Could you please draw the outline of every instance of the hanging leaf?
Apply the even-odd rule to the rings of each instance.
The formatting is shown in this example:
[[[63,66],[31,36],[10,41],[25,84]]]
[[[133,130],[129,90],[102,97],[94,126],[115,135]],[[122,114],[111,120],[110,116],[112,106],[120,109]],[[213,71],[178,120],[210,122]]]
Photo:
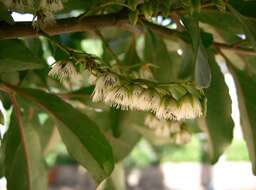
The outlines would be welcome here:
[[[33,101],[56,118],[60,122],[61,126],[58,128],[61,135],[62,139],[66,146],[70,154],[81,164],[86,167],[97,183],[99,183],[110,175],[113,169],[114,165],[113,157],[111,147],[99,130],[95,123],[90,120],[85,114],[83,114],[56,96],[49,94],[39,90],[31,89],[17,89],[17,93]],[[76,146],[74,149],[74,145]]]
[[[27,70],[43,68],[44,64],[42,60],[34,55],[25,45],[22,40],[14,39],[16,40],[4,40],[0,41],[0,73],[5,72],[9,72]]]
[[[178,76],[178,72],[177,65],[179,65],[180,58],[177,53],[168,52],[168,50],[164,41],[150,30],[146,30],[148,31],[145,36],[144,52],[144,62],[149,63],[155,64],[158,68],[154,69],[154,76],[158,81],[163,82],[169,82],[175,80]]]
[[[179,78],[184,79],[191,79],[191,77],[193,77],[194,66],[193,61],[193,50],[191,46],[192,45],[187,45],[182,49],[183,53],[182,56],[182,60],[179,71]]]
[[[210,86],[206,91],[207,103],[207,115],[203,122],[202,120],[200,123],[205,129],[208,135],[209,140],[210,156],[211,162],[214,163],[218,160],[219,156],[224,152],[227,147],[231,142],[233,137],[233,127],[234,125],[231,116],[231,100],[229,94],[228,88],[225,82],[223,73],[221,71],[218,65],[215,61],[213,53],[209,51],[210,64],[214,80],[212,82]]]
[[[252,163],[252,166],[254,174],[256,175],[256,120],[255,116],[256,106],[255,108],[256,102],[256,98],[255,100],[256,92],[255,94],[256,79],[248,76],[245,72],[240,71],[236,69],[232,69],[232,73],[235,80],[238,97],[239,106],[240,112],[240,118],[242,130],[245,141],[246,141],[250,159]]]
[[[246,18],[242,15],[230,5],[227,5],[229,10],[230,10],[230,11],[237,19],[241,25],[246,35],[246,36],[255,50],[256,50],[256,29],[254,29],[255,25],[252,24],[250,20],[246,20]]]
[[[105,134],[106,137],[111,144],[113,151],[114,157],[117,162],[123,160],[132,150],[138,141],[140,140],[141,136],[134,128],[133,125],[135,125],[136,121],[134,120],[139,120],[144,118],[142,114],[142,113],[125,112],[120,115],[118,113],[118,117],[114,120],[112,118],[111,123],[112,131],[106,131]],[[118,129],[119,136],[114,136],[112,130],[113,132],[113,128]]]
[[[131,65],[140,64],[141,62],[141,61],[136,51],[136,43],[135,39],[131,39],[131,42],[127,51],[124,58],[123,63],[128,64],[126,65]]]
[[[4,174],[7,180],[7,186],[8,190],[47,190],[47,180],[46,169],[43,160],[43,156],[38,135],[35,130],[31,126],[27,126],[23,129],[25,133],[24,134],[25,139],[21,139],[19,132],[19,127],[24,127],[19,125],[15,114],[13,111],[11,118],[10,126],[7,132],[4,137],[2,146],[1,147],[1,151],[4,163]],[[26,146],[26,148],[23,147]]]
[[[208,55],[206,50],[201,40],[201,35],[199,25],[199,23],[197,19],[193,17],[183,17],[183,22],[191,36],[192,46],[194,51],[193,62],[195,66],[194,75],[197,86],[205,88],[209,87],[211,80],[211,72],[208,61]]]

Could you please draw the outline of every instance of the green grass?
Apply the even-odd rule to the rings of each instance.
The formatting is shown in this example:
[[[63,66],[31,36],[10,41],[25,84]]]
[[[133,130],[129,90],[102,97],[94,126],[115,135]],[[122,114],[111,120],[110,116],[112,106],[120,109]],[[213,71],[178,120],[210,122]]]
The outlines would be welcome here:
[[[229,148],[226,150],[225,155],[227,160],[230,161],[249,161],[249,157],[247,149],[245,142],[241,139],[237,140],[234,140]]]
[[[184,146],[164,145],[158,146],[154,146],[144,139],[140,141],[125,161],[125,165],[129,167],[145,167],[156,163],[169,162],[200,162],[202,159],[202,152],[200,140],[197,136],[194,136],[191,141],[191,142]],[[225,159],[228,161],[249,161],[248,153],[245,142],[241,139],[235,139],[232,143],[227,149],[224,154]]]

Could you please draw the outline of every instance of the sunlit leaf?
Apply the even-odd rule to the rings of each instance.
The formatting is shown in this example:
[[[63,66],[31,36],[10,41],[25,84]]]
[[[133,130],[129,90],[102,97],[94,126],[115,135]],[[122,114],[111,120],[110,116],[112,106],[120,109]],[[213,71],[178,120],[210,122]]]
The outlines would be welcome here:
[[[256,119],[254,114],[256,109],[255,104],[256,104],[255,97],[256,93],[255,92],[255,88],[256,82],[255,78],[251,77],[250,77],[244,72],[240,71],[234,68],[232,73],[235,80],[238,96],[239,107],[240,111],[240,118],[242,130],[245,141],[246,141],[250,159],[252,163],[252,166],[254,174],[256,174]]]
[[[214,55],[210,52],[210,64],[214,80],[212,82],[210,86],[206,91],[207,103],[207,113],[206,118],[201,120],[200,123],[208,134],[209,146],[209,150],[211,162],[214,163],[218,160],[219,156],[224,152],[227,147],[231,142],[233,137],[233,128],[234,124],[231,117],[231,100],[229,94],[228,88],[225,82],[223,74],[214,59]]]
[[[10,126],[6,134],[5,134],[1,150],[4,155],[4,173],[7,179],[7,186],[8,190],[14,190],[18,189],[23,190],[47,190],[47,180],[46,169],[43,160],[43,156],[39,139],[39,137],[35,130],[31,127],[27,126],[23,129],[25,133],[24,140],[20,135],[19,128],[24,126],[19,126],[18,122],[16,118],[16,114],[13,112],[12,114]]]

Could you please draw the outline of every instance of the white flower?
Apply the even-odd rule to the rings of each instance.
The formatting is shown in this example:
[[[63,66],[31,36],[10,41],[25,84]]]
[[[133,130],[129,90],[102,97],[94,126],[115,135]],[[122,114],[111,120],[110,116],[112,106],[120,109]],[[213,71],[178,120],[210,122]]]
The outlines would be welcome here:
[[[190,96],[186,95],[188,96],[183,97],[180,101],[179,110],[179,114],[177,114],[177,118],[178,120],[185,119],[194,119],[198,117],[201,117],[203,114],[202,110],[202,106],[200,102],[196,97]]]
[[[54,64],[52,68],[49,72],[48,75],[55,78],[59,79],[62,82],[67,79],[69,79],[77,77],[78,74],[75,67],[74,66],[71,62],[67,62],[59,61],[55,63]]]
[[[178,110],[177,118],[178,120],[187,119],[194,119],[196,117],[194,113],[193,104],[192,106],[192,101],[191,97],[187,95],[188,96],[185,96],[180,100],[178,108],[179,112]]]
[[[52,12],[56,12],[62,10],[64,8],[63,5],[62,1],[60,0],[41,0],[40,3],[39,7],[42,9],[46,9],[45,10],[47,9]]]
[[[191,135],[187,129],[183,128],[181,131],[172,135],[171,136],[171,140],[174,142],[172,143],[179,144],[184,144],[188,143],[191,139]]]
[[[171,97],[169,96],[164,96],[161,101],[161,103],[159,107],[156,111],[156,116],[160,119],[164,119],[177,120],[177,110],[178,110],[176,101]]]
[[[193,96],[192,99],[194,113],[196,116],[197,117],[201,117],[203,114],[203,110],[202,105],[198,98]]]
[[[106,74],[104,76],[104,86],[107,88],[112,87],[116,85],[120,84],[120,82],[118,76],[114,74],[110,73]]]
[[[105,102],[106,103],[121,109],[126,110],[129,108],[130,102],[129,93],[127,89],[125,87],[121,86],[116,86],[106,91],[106,95],[104,100]]]
[[[48,26],[54,25],[56,22],[54,13],[48,10],[39,10],[38,12],[37,10],[36,16],[36,20],[32,21],[34,22],[32,23],[34,28],[38,30],[43,29]]]
[[[139,74],[140,78],[144,79],[153,80],[154,78],[153,74],[149,66],[146,64],[147,65],[143,65],[139,70]]]
[[[0,2],[2,2],[6,7],[10,9],[10,10],[23,12],[33,10],[34,6],[34,0],[0,0]]]
[[[137,85],[134,85],[132,88],[131,97],[131,101],[130,108],[133,109],[138,110],[142,110],[142,109],[139,105],[139,100],[140,102],[139,98],[144,90],[146,90]]]
[[[103,100],[104,92],[104,76],[102,76],[98,78],[96,82],[96,83],[92,97],[92,101],[95,102],[101,101]]]
[[[95,85],[97,81],[97,77],[93,74],[90,74],[88,79],[88,83],[91,85]]]
[[[106,96],[115,85],[116,87],[119,83],[119,80],[117,76],[113,74],[109,73],[106,73],[99,77],[96,82],[94,91],[92,97],[93,102],[103,101],[104,100]]]
[[[156,112],[160,105],[161,99],[160,95],[154,90],[152,89],[145,89],[138,98],[138,108],[140,108],[140,110]]]
[[[175,121],[160,119],[159,119],[151,114],[150,114],[146,116],[144,123],[147,127],[154,131],[155,135],[159,137],[170,137],[171,142],[178,144],[181,144],[189,141],[190,139],[190,134],[182,123]]]

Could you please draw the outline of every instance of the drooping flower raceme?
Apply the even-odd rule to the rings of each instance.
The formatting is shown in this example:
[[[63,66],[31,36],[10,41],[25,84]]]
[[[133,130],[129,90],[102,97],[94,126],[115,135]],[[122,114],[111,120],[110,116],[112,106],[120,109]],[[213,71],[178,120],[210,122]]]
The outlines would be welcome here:
[[[165,120],[158,119],[158,118],[151,114],[148,114],[145,119],[145,120],[144,124],[151,130],[155,133],[156,136],[164,138],[168,138],[170,141],[171,142],[177,144],[184,144],[189,142],[191,138],[191,134],[187,129],[186,125],[184,123],[175,121]]]
[[[90,77],[93,81],[95,85],[95,89],[92,96],[92,100],[95,102],[101,101],[109,105],[126,110],[128,109],[132,110],[147,111],[154,113],[159,119],[180,120],[189,119],[194,119],[200,117],[204,115],[204,101],[205,99],[202,91],[198,90],[190,84],[176,84],[175,88],[177,89],[180,85],[183,90],[183,94],[178,97],[174,94],[176,93],[172,88],[173,85],[167,87],[169,88],[159,86],[157,83],[152,83],[143,80],[141,81],[130,79],[126,80],[116,74],[109,72],[100,73],[98,77]],[[189,85],[188,89],[185,88]],[[191,92],[191,88],[194,90]],[[195,95],[192,92],[196,92]]]

